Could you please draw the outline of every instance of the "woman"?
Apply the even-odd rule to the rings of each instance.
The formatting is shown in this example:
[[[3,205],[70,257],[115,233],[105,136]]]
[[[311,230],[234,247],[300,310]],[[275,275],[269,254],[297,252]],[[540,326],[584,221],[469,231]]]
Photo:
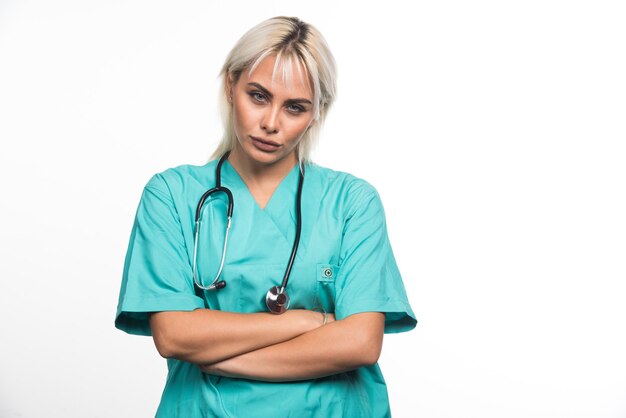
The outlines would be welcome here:
[[[222,69],[225,133],[212,161],[203,166],[179,166],[153,176],[144,189],[129,243],[115,326],[132,334],[151,335],[160,354],[168,360],[168,376],[157,417],[384,417],[390,414],[385,382],[377,364],[384,332],[410,331],[416,324],[387,236],[382,205],[375,189],[363,180],[310,163],[309,150],[335,97],[335,63],[325,41],[315,28],[295,18],[278,17],[265,21],[248,31],[233,48]],[[219,184],[221,188],[198,203],[203,194]],[[230,193],[233,199],[232,225],[228,218]]]

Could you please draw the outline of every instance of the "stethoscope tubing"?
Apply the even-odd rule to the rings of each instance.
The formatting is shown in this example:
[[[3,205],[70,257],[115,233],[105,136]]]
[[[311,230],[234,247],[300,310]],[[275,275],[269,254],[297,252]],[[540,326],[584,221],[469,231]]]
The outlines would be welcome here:
[[[218,282],[223,270],[230,229],[234,207],[234,199],[231,191],[226,187],[221,187],[221,169],[224,162],[229,156],[230,151],[227,151],[220,159],[216,168],[216,187],[208,190],[201,197],[196,208],[195,219],[194,245],[193,260],[193,277],[195,285],[199,288],[205,290],[213,290],[222,288],[226,285],[224,281]],[[228,203],[227,214],[228,218],[227,223],[224,243],[220,265],[216,276],[209,286],[205,286],[199,282],[197,271],[197,256],[202,209],[207,197],[217,193],[223,193],[227,195]],[[284,294],[287,300],[288,305],[288,297],[286,290],[299,245],[302,225],[301,204],[304,176],[304,166],[299,166],[300,173],[297,192],[296,205],[296,233],[291,253],[280,288],[272,287],[269,293],[276,289],[279,294]],[[288,306],[282,306],[274,308],[270,307],[268,301],[268,306],[273,313],[282,313]],[[276,311],[277,308],[280,312]]]
[[[224,264],[234,206],[234,199],[231,191],[227,188],[221,186],[221,167],[228,156],[230,152],[226,152],[219,161],[216,170],[216,187],[208,190],[203,194],[198,203],[195,214],[194,252],[193,255],[193,277],[195,285],[199,288],[205,290],[213,290],[218,288],[217,284],[222,272]],[[210,285],[206,286],[200,283],[197,274],[197,256],[199,236],[201,221],[201,214],[202,208],[207,198],[215,193],[225,193],[228,199],[227,216],[228,217],[220,266],[216,275]],[[220,288],[224,286],[226,282],[220,282],[223,284]]]
[[[296,206],[296,233],[292,250],[291,255],[283,279],[281,286],[281,293],[283,293],[287,286],[293,264],[295,260],[296,255],[299,245],[301,230],[302,219],[301,212],[301,198],[303,186],[304,172],[304,168],[305,167],[301,166],[297,193]]]

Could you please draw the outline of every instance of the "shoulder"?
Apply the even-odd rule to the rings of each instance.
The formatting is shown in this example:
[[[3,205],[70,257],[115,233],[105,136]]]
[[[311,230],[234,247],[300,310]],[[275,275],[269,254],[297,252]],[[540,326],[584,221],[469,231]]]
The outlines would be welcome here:
[[[349,173],[335,170],[312,163],[306,165],[306,169],[312,172],[320,181],[324,198],[329,199],[344,206],[350,213],[372,201],[379,201],[380,199],[378,192],[375,187],[366,180]]]
[[[144,188],[173,198],[182,194],[196,185],[210,184],[214,182],[215,172],[215,167],[217,164],[217,160],[213,160],[203,165],[197,165],[185,164],[165,169],[151,176]]]

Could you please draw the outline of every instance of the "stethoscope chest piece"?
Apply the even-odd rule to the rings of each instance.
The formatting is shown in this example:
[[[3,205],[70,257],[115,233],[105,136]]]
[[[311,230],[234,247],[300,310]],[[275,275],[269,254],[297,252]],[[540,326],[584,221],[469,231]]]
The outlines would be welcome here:
[[[282,314],[288,309],[290,300],[288,295],[286,291],[279,286],[274,286],[270,288],[266,295],[266,304],[271,313],[278,314]]]

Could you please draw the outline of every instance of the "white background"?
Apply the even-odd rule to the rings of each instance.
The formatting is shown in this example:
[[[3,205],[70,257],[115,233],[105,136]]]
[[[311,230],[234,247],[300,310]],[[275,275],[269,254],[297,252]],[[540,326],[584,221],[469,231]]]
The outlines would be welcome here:
[[[381,360],[395,417],[563,417],[626,418],[626,126],[626,15],[623,1],[433,1],[429,2],[259,1],[58,1],[0,0],[0,234],[0,417],[153,417],[167,370],[149,338],[126,335],[113,326],[123,263],[133,218],[143,185],[153,173],[184,163],[203,164],[221,136],[216,104],[217,74],[228,51],[245,30],[274,15],[296,15],[320,28],[330,44],[339,65],[339,96],[314,157],[317,163],[363,177],[377,187],[385,204],[391,240],[419,324],[412,333],[387,336]]]

